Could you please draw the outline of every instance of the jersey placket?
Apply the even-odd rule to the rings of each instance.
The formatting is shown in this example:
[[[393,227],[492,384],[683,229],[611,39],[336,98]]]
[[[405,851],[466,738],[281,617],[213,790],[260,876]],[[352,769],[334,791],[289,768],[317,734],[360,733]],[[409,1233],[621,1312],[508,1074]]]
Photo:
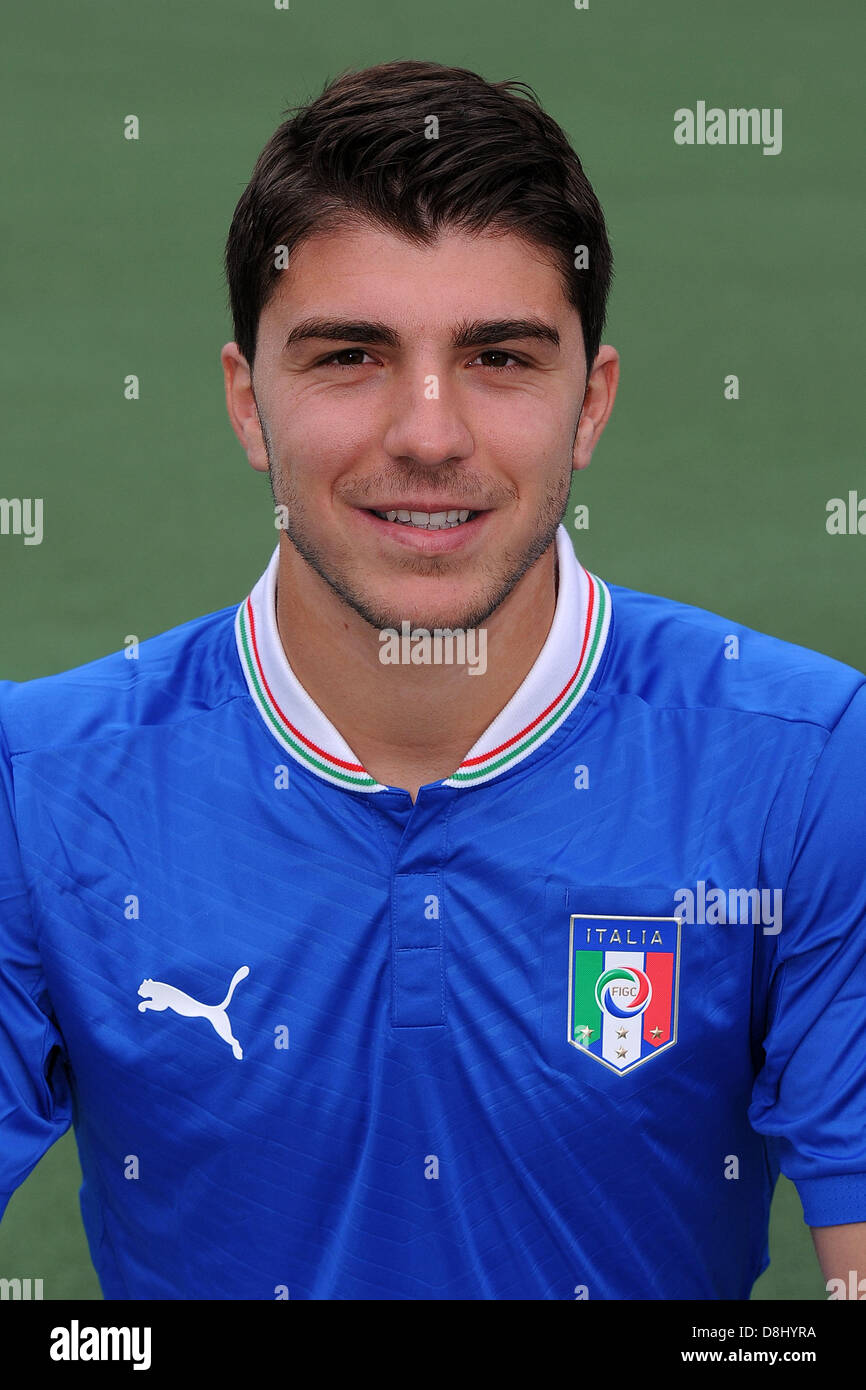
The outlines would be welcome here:
[[[394,1028],[442,1027],[445,1023],[444,883],[439,850],[444,838],[444,822],[453,792],[440,785],[421,789],[411,812],[395,859],[391,882],[391,976],[392,982],[391,1021]]]

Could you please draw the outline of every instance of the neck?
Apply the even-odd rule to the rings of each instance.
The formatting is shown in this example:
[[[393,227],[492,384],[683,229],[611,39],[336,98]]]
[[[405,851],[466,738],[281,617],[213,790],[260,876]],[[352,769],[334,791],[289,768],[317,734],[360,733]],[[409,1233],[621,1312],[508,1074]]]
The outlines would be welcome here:
[[[283,649],[298,681],[348,743],[362,765],[379,783],[406,788],[414,801],[420,786],[449,776],[521,685],[543,647],[553,619],[556,601],[556,552],[555,541],[523,577],[483,627],[486,635],[486,669],[465,664],[382,664],[379,634],[333,592],[283,535],[281,539],[277,585],[277,624]]]

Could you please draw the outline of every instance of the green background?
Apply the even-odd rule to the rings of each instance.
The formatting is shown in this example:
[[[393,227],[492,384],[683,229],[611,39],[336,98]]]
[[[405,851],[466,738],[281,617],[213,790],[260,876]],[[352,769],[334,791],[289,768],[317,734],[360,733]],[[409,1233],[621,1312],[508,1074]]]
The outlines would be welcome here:
[[[251,472],[225,417],[219,349],[231,336],[220,260],[231,215],[259,151],[289,105],[307,99],[343,69],[407,56],[470,67],[492,80],[522,78],[569,133],[606,212],[617,267],[606,338],[622,353],[622,379],[615,412],[590,469],[577,478],[572,500],[589,505],[590,527],[575,536],[582,561],[609,581],[685,600],[863,668],[866,536],[828,536],[826,502],[866,486],[859,432],[863,185],[855,163],[860,150],[860,0],[725,0],[595,0],[582,12],[569,0],[376,0],[291,0],[289,10],[234,0],[76,0],[75,6],[20,6],[4,15],[0,103],[4,421],[0,496],[44,498],[44,541],[37,547],[0,535],[0,675],[21,680],[74,666],[244,597],[275,544],[268,480]],[[46,1297],[99,1298],[77,1209],[78,1164],[69,1134],[49,1152],[13,1199],[0,1232],[0,1276],[44,1277]],[[783,152],[765,157],[759,147],[678,147],[673,142],[673,111],[701,100],[711,105],[783,108]],[[755,1298],[824,1298],[824,1286],[795,1190],[782,1180],[773,1207],[770,1268],[756,1284]],[[123,139],[123,119],[132,112],[142,123],[138,142]],[[722,381],[732,372],[740,379],[740,400],[725,401]],[[124,400],[126,374],[140,376],[141,400]]]

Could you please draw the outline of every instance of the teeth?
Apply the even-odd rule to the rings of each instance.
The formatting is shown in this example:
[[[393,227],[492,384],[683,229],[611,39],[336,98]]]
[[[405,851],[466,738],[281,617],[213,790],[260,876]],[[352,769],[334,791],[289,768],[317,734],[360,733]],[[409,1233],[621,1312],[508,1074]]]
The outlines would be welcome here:
[[[474,514],[468,509],[456,509],[431,513],[398,509],[375,513],[383,519],[402,524],[409,524],[419,529],[450,529],[467,521]]]

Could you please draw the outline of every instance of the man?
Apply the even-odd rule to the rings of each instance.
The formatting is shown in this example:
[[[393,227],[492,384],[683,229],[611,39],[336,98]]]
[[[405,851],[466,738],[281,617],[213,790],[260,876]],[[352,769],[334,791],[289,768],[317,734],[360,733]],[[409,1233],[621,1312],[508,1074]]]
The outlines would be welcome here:
[[[601,209],[564,134],[522,89],[430,63],[400,62],[341,78],[272,136],[236,209],[225,254],[236,338],[222,350],[229,418],[254,468],[269,471],[281,534],[271,562],[244,602],[144,643],[136,663],[115,654],[79,670],[2,690],[3,757],[1,1190],[9,1194],[74,1119],[84,1175],[81,1210],[107,1298],[522,1299],[745,1299],[767,1260],[768,1205],[780,1167],[797,1185],[827,1279],[866,1269],[866,949],[866,680],[851,668],[690,607],[607,584],[578,563],[562,524],[572,470],[586,467],[615,402],[619,358],[601,339],[611,260]]]

